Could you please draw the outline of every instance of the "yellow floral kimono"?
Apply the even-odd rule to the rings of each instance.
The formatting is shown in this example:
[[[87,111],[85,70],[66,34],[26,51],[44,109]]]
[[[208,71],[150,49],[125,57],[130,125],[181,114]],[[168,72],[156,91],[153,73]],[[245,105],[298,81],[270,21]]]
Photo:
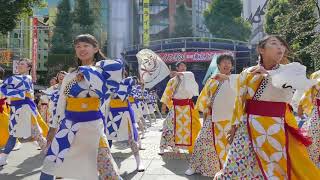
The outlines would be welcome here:
[[[299,106],[302,106],[303,111],[309,116],[311,115],[313,109],[315,104],[314,105],[314,100],[316,97],[319,90],[315,87],[318,86],[320,86],[320,84],[317,85],[307,90],[303,95],[299,103]],[[316,71],[318,72],[315,72],[310,75],[310,79],[319,79],[320,77],[320,71]]]
[[[288,105],[292,98],[292,89],[280,89],[276,88],[272,85],[270,76],[264,77],[261,75],[254,75],[249,72],[251,67],[240,74],[237,85],[238,93],[235,106],[232,124],[239,126],[234,137],[223,169],[220,173],[216,175],[216,179],[298,179],[316,179],[320,176],[320,172],[308,157],[308,154],[305,145],[307,140],[299,133],[297,124],[289,105]]]
[[[300,101],[299,105],[302,109],[304,113],[308,115],[308,119],[306,122],[306,127],[308,134],[312,139],[312,144],[307,148],[309,153],[309,155],[312,161],[320,168],[320,119],[319,115],[320,111],[320,83],[318,83],[304,93]],[[317,72],[313,74],[312,74],[310,78],[316,78]]]
[[[226,158],[229,146],[226,136],[231,126],[231,119],[227,120],[213,120],[212,113],[215,110],[212,108],[216,95],[220,92],[222,83],[214,79],[209,79],[205,85],[199,96],[197,101],[196,108],[203,112],[204,116],[204,120],[203,125],[197,139],[194,147],[194,151],[190,159],[190,167],[196,172],[201,174],[205,176],[213,177],[222,167]],[[233,105],[232,107],[224,107],[233,109]]]
[[[175,94],[176,88],[178,88],[179,81],[177,77],[173,77],[175,78],[170,79],[168,83],[161,99],[161,102],[165,104],[168,108],[169,112],[164,124],[160,145],[160,149],[165,149],[167,146],[183,148],[187,147],[190,153],[193,151],[193,147],[201,127],[198,110],[194,109],[192,99],[183,99],[185,100],[174,99],[173,97]]]

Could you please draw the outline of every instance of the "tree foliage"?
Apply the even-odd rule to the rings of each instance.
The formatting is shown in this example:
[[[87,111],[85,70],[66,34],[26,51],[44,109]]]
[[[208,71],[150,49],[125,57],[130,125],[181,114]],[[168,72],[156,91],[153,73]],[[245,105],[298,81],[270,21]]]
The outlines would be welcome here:
[[[269,34],[275,34],[279,32],[279,26],[281,19],[284,15],[288,14],[289,10],[289,4],[288,0],[269,0],[268,2],[266,15],[265,18],[265,25],[264,23],[265,31]]]
[[[88,33],[93,35],[94,33],[95,17],[94,17],[92,9],[90,8],[89,1],[87,0],[77,0],[76,3],[76,7],[75,7],[73,15],[74,15],[74,23],[75,23],[74,27],[74,31],[78,34],[86,34]]]
[[[54,23],[55,26],[53,31],[52,42],[51,53],[58,54],[67,54],[72,52],[72,27],[73,21],[72,17],[70,4],[69,0],[62,0],[59,4],[57,8],[58,10],[56,19]]]
[[[314,42],[316,38],[316,33],[315,29],[318,23],[317,18],[315,13],[316,9],[316,3],[312,0],[291,0],[287,1],[281,0],[270,0],[267,9],[265,29],[268,34],[278,34],[284,37],[290,46],[292,51],[291,60],[298,61],[302,62],[310,71],[314,70],[314,66],[313,57],[311,53],[310,49]]]
[[[181,37],[191,37],[193,36],[192,27],[192,18],[191,14],[187,11],[185,4],[182,4],[177,8],[175,18],[175,23],[174,31],[171,36],[172,37],[176,38]]]
[[[0,0],[0,13],[1,11],[0,20],[0,32],[1,34],[5,34],[10,31],[14,29],[22,14],[26,13],[28,15],[32,15],[32,7],[36,5],[40,5],[41,4],[41,0],[13,0],[15,1],[9,0]]]
[[[245,20],[241,17],[242,5],[241,0],[213,0],[208,9],[204,13],[205,24],[212,35],[216,37],[223,38],[242,40],[246,41],[249,39],[251,32],[250,23]]]

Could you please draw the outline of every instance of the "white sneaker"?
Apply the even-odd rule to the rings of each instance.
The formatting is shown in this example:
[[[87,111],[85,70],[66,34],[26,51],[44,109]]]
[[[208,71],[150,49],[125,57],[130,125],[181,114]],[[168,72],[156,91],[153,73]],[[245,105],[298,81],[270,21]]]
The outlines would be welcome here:
[[[0,154],[0,166],[3,166],[7,164],[8,163],[7,158],[8,155],[4,154]]]
[[[194,174],[195,174],[195,170],[194,170],[191,168],[190,168],[186,170],[185,173],[186,175],[190,176]]]
[[[141,164],[137,167],[137,171],[140,172],[144,172],[145,170],[144,166]]]
[[[17,141],[12,151],[16,151],[20,149],[22,145],[22,143],[21,143],[18,141]]]

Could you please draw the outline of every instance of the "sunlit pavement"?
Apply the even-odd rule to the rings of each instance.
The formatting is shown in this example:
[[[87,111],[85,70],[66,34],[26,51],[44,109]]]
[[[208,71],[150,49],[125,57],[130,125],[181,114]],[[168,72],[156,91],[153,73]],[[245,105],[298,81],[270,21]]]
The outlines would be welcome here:
[[[153,123],[146,134],[146,138],[142,140],[142,146],[147,150],[141,150],[140,155],[142,159],[142,162],[146,169],[144,172],[139,172],[135,171],[136,165],[134,157],[129,147],[126,142],[114,142],[111,150],[120,171],[122,177],[127,180],[131,179],[138,180],[204,180],[211,179],[199,175],[187,176],[183,175],[188,166],[188,155],[183,152],[179,154],[173,153],[166,153],[162,156],[158,155],[160,138],[161,134],[160,130],[162,126],[162,120],[158,119],[156,123]],[[28,142],[23,144],[21,149],[11,153],[8,160],[9,164],[1,168],[0,169],[0,180],[38,180],[41,169],[43,156],[33,143]]]

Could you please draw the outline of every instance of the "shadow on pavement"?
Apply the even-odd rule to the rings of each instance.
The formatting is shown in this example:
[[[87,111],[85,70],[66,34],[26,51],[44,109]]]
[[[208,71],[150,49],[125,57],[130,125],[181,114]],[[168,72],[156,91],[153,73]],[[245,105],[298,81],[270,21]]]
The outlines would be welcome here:
[[[112,146],[115,146],[117,148],[115,149],[121,150],[130,149],[130,147],[128,143],[128,141],[113,141]]]
[[[133,171],[129,173],[127,172],[126,172],[122,174],[121,173],[121,177],[125,180],[130,180],[134,178],[134,176],[139,172],[137,171]]]
[[[0,175],[0,179],[11,179],[13,180],[14,178],[19,179],[20,179],[37,174],[41,172],[41,170],[36,170],[34,169],[39,169],[42,165],[44,156],[41,154],[37,154],[37,155],[30,157],[26,159],[20,164],[16,167],[19,169],[13,172],[14,173],[6,174],[2,174]],[[0,171],[4,168],[6,167],[4,166],[5,167],[0,167]],[[3,175],[3,178],[2,177]]]

